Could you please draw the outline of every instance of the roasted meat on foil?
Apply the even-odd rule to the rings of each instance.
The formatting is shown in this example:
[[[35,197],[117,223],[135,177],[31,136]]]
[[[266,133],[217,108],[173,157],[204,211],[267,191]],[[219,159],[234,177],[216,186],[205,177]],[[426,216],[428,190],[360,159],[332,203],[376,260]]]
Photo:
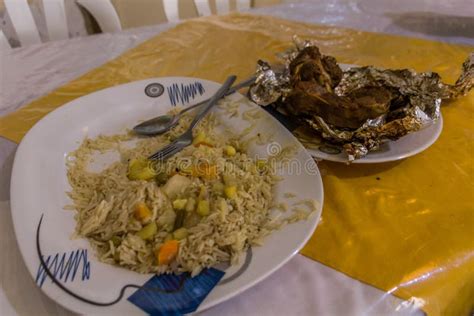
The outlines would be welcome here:
[[[474,84],[474,52],[470,55],[464,64],[461,76],[454,85],[444,84],[439,75],[431,72],[419,73],[409,69],[393,70],[382,70],[372,66],[354,67],[342,72],[335,58],[321,54],[317,46],[307,41],[296,43],[296,48],[283,54],[284,64],[277,67],[272,67],[264,61],[258,61],[255,84],[249,89],[249,96],[256,103],[263,106],[275,106],[282,113],[305,124],[311,130],[325,141],[342,147],[347,154],[349,162],[364,156],[371,150],[375,150],[385,141],[397,139],[409,133],[417,131],[439,119],[441,100],[456,97],[467,94]]]

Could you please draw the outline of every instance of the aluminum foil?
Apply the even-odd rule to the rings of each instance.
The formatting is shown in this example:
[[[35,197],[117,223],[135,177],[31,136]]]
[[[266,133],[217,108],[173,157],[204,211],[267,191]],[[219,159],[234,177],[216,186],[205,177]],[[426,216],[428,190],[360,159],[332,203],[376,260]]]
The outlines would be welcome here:
[[[257,63],[256,79],[255,83],[249,89],[250,98],[259,105],[266,106],[275,102],[290,91],[289,82],[289,74],[288,67],[280,65],[277,69],[273,68],[265,61],[259,60]]]
[[[344,72],[342,79],[333,91],[337,96],[345,97],[355,90],[367,87],[380,87],[394,92],[398,98],[398,102],[396,106],[391,105],[387,112],[375,118],[368,119],[357,128],[342,128],[329,124],[320,116],[302,116],[297,118],[304,122],[328,143],[340,146],[345,150],[349,162],[363,157],[386,141],[394,140],[433,124],[440,116],[440,106],[443,99],[455,98],[467,94],[474,84],[474,53],[471,54],[463,64],[462,74],[455,84],[451,85],[443,83],[439,75],[431,72],[419,73],[409,69],[393,70],[383,70],[371,66],[351,68]],[[290,74],[290,64],[304,47],[316,46],[309,41],[303,41],[294,37],[295,47],[278,55],[283,63],[276,68],[263,61],[258,61],[256,73],[256,81],[249,90],[249,97],[259,105],[266,106],[270,105],[284,108],[286,98],[292,91],[292,78]]]

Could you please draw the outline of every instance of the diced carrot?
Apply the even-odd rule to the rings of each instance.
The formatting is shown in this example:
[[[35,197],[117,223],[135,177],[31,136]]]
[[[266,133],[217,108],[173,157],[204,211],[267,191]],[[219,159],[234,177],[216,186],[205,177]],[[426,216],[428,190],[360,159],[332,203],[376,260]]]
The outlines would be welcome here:
[[[179,247],[179,241],[174,239],[166,241],[155,253],[159,265],[165,265],[171,263],[176,257],[178,253]]]
[[[135,207],[134,214],[136,219],[143,223],[144,222],[148,221],[151,218],[152,214],[151,210],[148,207],[144,202],[138,202]]]

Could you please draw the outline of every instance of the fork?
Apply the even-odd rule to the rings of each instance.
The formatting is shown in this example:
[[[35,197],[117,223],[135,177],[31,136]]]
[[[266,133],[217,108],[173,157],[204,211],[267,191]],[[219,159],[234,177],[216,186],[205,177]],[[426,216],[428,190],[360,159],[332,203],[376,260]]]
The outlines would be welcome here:
[[[226,80],[219,90],[213,95],[207,104],[200,113],[195,116],[188,129],[180,136],[178,138],[155,153],[148,157],[148,159],[153,160],[166,160],[180,151],[184,148],[192,144],[193,140],[193,136],[192,132],[195,127],[207,114],[211,109],[221,98],[225,96],[230,87],[234,82],[237,76],[231,75]]]

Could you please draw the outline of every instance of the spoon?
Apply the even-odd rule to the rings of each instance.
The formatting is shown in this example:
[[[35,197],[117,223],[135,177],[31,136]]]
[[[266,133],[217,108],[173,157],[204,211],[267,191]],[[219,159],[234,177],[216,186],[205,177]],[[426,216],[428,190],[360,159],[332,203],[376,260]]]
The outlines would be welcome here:
[[[139,124],[133,127],[133,131],[138,134],[151,136],[165,133],[178,123],[182,115],[188,111],[208,103],[210,99],[208,99],[195,104],[190,106],[184,109],[178,113],[173,115],[163,115],[150,119]],[[239,83],[229,89],[226,96],[234,93],[240,89],[251,85],[255,81],[255,77],[252,77]]]

